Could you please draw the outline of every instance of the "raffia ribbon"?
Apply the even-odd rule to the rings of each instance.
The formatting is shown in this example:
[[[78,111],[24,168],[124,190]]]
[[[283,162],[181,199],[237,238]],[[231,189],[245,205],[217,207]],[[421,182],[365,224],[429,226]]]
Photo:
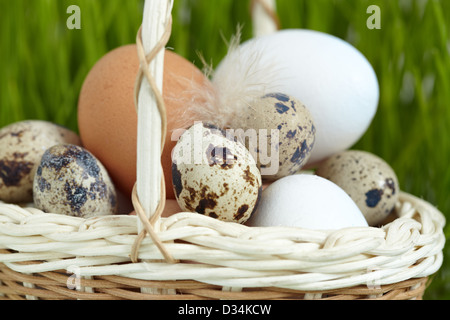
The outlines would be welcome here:
[[[135,100],[136,112],[138,107],[138,99],[142,81],[147,80],[154,95],[161,118],[161,126],[162,130],[161,135],[161,152],[163,151],[166,137],[167,123],[166,109],[162,93],[160,92],[152,75],[149,70],[149,66],[161,50],[165,50],[165,47],[170,38],[172,27],[172,17],[170,17],[165,29],[164,33],[160,40],[147,56],[145,52],[142,39],[142,27],[139,29],[136,40],[137,46],[137,50],[140,62],[140,68],[136,79],[135,88]],[[144,228],[135,239],[130,256],[133,263],[138,262],[138,255],[140,246],[146,235],[148,234],[163,256],[167,263],[175,263],[177,262],[171,255],[165,247],[154,228],[155,223],[159,220],[164,209],[166,200],[165,183],[164,175],[162,174],[160,199],[159,203],[153,215],[148,219],[138,197],[135,183],[132,194],[132,202],[137,216],[143,224]]]

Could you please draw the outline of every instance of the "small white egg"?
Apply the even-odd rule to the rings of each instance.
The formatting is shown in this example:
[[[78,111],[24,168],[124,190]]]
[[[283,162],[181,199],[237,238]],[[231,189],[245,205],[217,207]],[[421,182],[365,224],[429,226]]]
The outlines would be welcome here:
[[[117,207],[117,198],[114,186],[107,172],[102,164],[89,152],[85,149],[76,145],[61,144],[52,147],[45,152],[36,171],[33,184],[34,202],[35,206],[44,212],[62,214],[84,218],[114,214]]]
[[[173,151],[172,173],[175,196],[181,209],[188,212],[194,212],[229,222],[244,223],[251,216],[258,204],[262,190],[262,183],[261,176],[255,161],[244,145],[227,136],[225,132],[213,126],[201,123],[197,123],[182,134]]]
[[[33,184],[33,179],[36,167],[45,151],[52,146],[63,143],[80,145],[81,142],[77,134],[68,129],[50,122],[37,120],[28,120],[11,124],[5,127],[0,130],[0,200],[10,203],[24,203],[33,201],[33,196],[32,192]]]
[[[288,176],[277,181],[268,186],[263,192],[260,204],[257,209],[248,222],[248,226],[259,227],[268,227],[272,226],[295,227],[317,230],[335,230],[352,227],[367,227],[368,225],[363,215],[352,199],[340,188],[330,181],[318,176],[307,174],[300,174],[298,175]]]
[[[241,97],[254,92],[282,92],[299,100],[307,106],[313,117],[317,131],[315,146],[307,165],[316,163],[338,152],[349,149],[363,136],[375,116],[379,100],[379,85],[374,69],[364,55],[348,43],[334,36],[317,31],[294,29],[285,29],[272,34],[251,39],[229,53],[216,69],[212,82],[218,89],[218,101],[225,101],[237,91]],[[236,107],[238,115],[240,106]],[[247,92],[242,92],[244,87]]]

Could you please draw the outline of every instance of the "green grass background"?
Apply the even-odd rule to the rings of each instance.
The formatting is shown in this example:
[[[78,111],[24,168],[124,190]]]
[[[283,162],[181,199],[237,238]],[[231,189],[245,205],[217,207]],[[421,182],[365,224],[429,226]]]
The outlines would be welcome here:
[[[376,153],[390,163],[398,175],[402,189],[423,198],[437,206],[446,216],[450,216],[450,18],[450,0],[278,0],[278,9],[283,28],[307,28],[330,33],[347,40],[363,52],[375,68],[381,86],[381,98],[378,113],[370,129],[355,147]],[[0,127],[24,119],[46,119],[77,130],[76,112],[78,95],[85,76],[96,61],[109,50],[134,41],[142,19],[143,0],[0,0]],[[175,0],[173,33],[169,46],[201,67],[198,51],[215,66],[225,55],[227,49],[223,39],[230,39],[239,24],[243,26],[243,41],[253,36],[248,0]],[[444,264],[427,291],[425,299],[450,299],[450,251],[446,245]],[[370,30],[365,26],[369,15],[365,10],[373,3],[381,8],[382,30]],[[69,16],[65,9],[73,3],[81,8],[81,30],[68,30],[65,23]],[[450,236],[450,228],[446,227],[446,236]]]

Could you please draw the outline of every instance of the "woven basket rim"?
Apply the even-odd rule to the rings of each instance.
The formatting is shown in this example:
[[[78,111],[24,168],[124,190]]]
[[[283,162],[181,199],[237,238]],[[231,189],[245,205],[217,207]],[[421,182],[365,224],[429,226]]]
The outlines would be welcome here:
[[[33,208],[0,203],[0,263],[16,274],[52,273],[61,270],[73,270],[80,278],[105,277],[119,277],[124,282],[155,281],[159,283],[185,283],[190,281],[204,285],[240,290],[255,288],[275,288],[284,292],[319,292],[322,297],[324,293],[360,287],[371,288],[398,284],[409,280],[426,278],[438,271],[442,263],[442,250],[446,240],[442,230],[446,220],[440,211],[425,201],[403,192],[397,207],[398,218],[383,227],[354,228],[332,231],[321,231],[287,227],[272,227],[256,228],[223,221],[192,213],[179,213],[160,221],[158,233],[164,244],[179,262],[175,264],[167,264],[149,237],[143,241],[139,253],[140,262],[134,263],[130,262],[129,252],[137,233],[136,216],[115,216],[84,219],[46,213]],[[25,278],[16,280],[27,282]]]

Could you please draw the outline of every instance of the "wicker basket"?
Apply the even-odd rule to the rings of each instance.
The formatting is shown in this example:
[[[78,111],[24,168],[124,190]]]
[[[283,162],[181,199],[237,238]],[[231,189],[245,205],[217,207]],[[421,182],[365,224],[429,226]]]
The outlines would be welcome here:
[[[396,219],[381,228],[352,228],[334,231],[309,230],[284,227],[252,228],[242,225],[224,222],[194,213],[179,213],[167,218],[161,218],[160,214],[165,202],[164,185],[150,181],[158,187],[158,193],[139,197],[139,183],[149,183],[140,174],[133,198],[137,215],[122,215],[84,219],[43,212],[31,207],[0,203],[0,299],[172,299],[176,300],[221,299],[259,300],[278,299],[421,299],[431,276],[438,271],[442,263],[445,240],[443,229],[445,222],[443,214],[430,204],[409,194],[402,193],[395,209]],[[145,46],[139,45],[143,71],[139,77],[139,84],[149,85],[153,90],[153,105],[158,116],[152,116],[159,122],[156,139],[164,141],[165,127],[164,105],[158,91],[158,85],[149,71],[151,62],[164,46],[169,34],[166,28],[153,51],[145,59]],[[160,165],[160,147],[140,156]],[[153,209],[146,209],[142,202],[150,203]],[[137,89],[137,105],[142,100]],[[139,126],[140,133],[149,129]]]
[[[136,216],[118,216],[103,218],[83,219],[43,213],[35,209],[3,204],[1,208],[0,242],[7,248],[0,251],[0,296],[11,299],[241,299],[396,299],[421,298],[427,285],[427,278],[438,270],[442,262],[442,250],[445,240],[442,230],[444,220],[440,212],[427,203],[410,195],[402,194],[397,210],[399,218],[382,228],[365,228],[341,230],[330,232],[304,230],[292,228],[252,228],[231,223],[226,223],[196,214],[182,213],[161,220],[159,238],[178,263],[163,262],[164,256],[149,237],[142,241],[138,257],[146,261],[130,262],[130,254],[138,233]]]

